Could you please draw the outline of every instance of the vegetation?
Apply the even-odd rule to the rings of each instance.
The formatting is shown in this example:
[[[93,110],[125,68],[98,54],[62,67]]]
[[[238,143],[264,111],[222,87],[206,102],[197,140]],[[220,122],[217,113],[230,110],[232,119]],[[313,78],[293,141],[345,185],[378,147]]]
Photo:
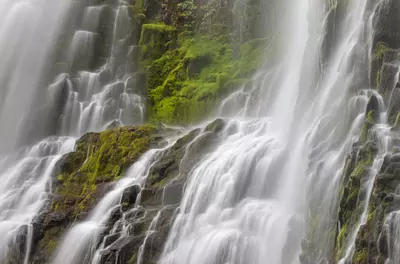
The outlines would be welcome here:
[[[141,70],[148,73],[149,120],[175,124],[188,124],[195,123],[205,118],[215,107],[220,99],[244,84],[251,76],[264,62],[264,55],[268,48],[269,42],[267,38],[257,38],[249,33],[244,43],[239,45],[234,44],[239,34],[233,30],[234,10],[223,5],[218,1],[210,0],[200,7],[192,1],[188,0],[175,3],[148,1],[145,9],[142,1],[137,1],[132,7],[134,17],[144,16],[139,42]],[[257,14],[248,10],[255,10],[257,6],[253,2],[249,2],[250,7],[244,13],[237,12],[236,16],[242,16],[242,19],[255,20]],[[169,8],[165,10],[160,7],[164,4]]]

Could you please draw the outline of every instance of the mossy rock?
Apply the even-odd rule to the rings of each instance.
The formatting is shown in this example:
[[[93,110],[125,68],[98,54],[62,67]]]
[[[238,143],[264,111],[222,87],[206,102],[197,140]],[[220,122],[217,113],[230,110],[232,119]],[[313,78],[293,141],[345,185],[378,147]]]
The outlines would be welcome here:
[[[87,217],[89,211],[104,194],[112,188],[111,183],[119,179],[128,169],[131,165],[139,159],[141,155],[149,149],[155,147],[160,147],[165,143],[159,134],[161,130],[152,125],[145,125],[136,127],[124,127],[106,131],[99,133],[87,133],[77,140],[76,144],[75,151],[65,155],[60,161],[58,165],[57,176],[54,182],[55,189],[52,195],[50,207],[44,217],[38,241],[38,251],[35,257],[47,259],[55,248],[65,231],[73,222],[82,220]],[[134,202],[127,191],[125,199],[129,202]]]
[[[174,27],[170,26],[161,23],[159,24],[146,24],[142,25],[142,29],[140,38],[139,42],[140,48],[140,55],[142,63],[145,66],[149,65],[153,61],[159,58],[169,49],[174,46],[174,42],[177,38],[177,31]]]

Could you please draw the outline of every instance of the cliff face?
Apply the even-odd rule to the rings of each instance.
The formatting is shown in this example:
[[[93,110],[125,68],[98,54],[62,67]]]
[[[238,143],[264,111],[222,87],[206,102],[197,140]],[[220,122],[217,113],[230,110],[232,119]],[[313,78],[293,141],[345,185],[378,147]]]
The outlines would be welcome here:
[[[374,32],[373,36],[370,75],[371,86],[376,88],[377,94],[371,96],[366,109],[366,118],[360,140],[354,147],[345,165],[341,183],[340,206],[338,216],[338,229],[336,233],[336,262],[350,252],[348,260],[358,264],[377,263],[398,263],[400,259],[393,249],[398,231],[398,210],[400,209],[398,201],[398,187],[400,183],[399,172],[400,164],[398,159],[400,134],[398,133],[399,105],[399,84],[395,77],[399,69],[400,30],[399,26],[400,5],[398,1],[380,1],[377,7],[373,22]],[[389,128],[382,127],[382,113],[386,112],[382,103],[387,106],[387,116]],[[354,247],[349,251],[349,244],[355,240]]]
[[[192,124],[207,118],[218,105],[221,99],[245,84],[254,72],[263,65],[270,38],[253,26],[265,24],[266,16],[259,10],[265,6],[262,1],[231,1],[206,1],[136,0],[130,4],[130,32],[121,47],[133,45],[128,62],[122,67],[132,75],[125,86],[128,91],[148,98],[147,119],[155,123],[160,121],[171,124]],[[52,192],[45,211],[34,220],[32,263],[48,263],[62,238],[73,224],[85,220],[102,197],[114,187],[116,181],[125,175],[129,167],[141,157],[143,153],[152,148],[161,149],[167,145],[165,139],[183,132],[159,126],[146,125],[112,129],[99,133],[87,133],[76,142],[75,151],[64,156],[59,162],[52,184]],[[101,263],[135,263],[139,256],[144,263],[155,263],[160,255],[176,209],[179,205],[187,173],[200,158],[214,147],[224,123],[220,118],[203,129],[196,129],[183,136],[169,147],[159,151],[144,186],[130,186],[123,193],[119,207],[113,211],[101,235],[105,250],[101,250]],[[108,5],[112,7],[112,3],[103,2],[101,17],[104,21],[94,54],[74,60],[74,65],[55,65],[54,71],[68,67],[75,69],[94,69],[104,61],[100,59],[111,55],[107,53],[109,28],[107,24]],[[124,236],[112,229],[122,216],[129,227],[128,235]],[[20,263],[24,250],[22,241],[21,248],[9,256],[9,263]],[[113,54],[117,61],[122,61],[117,54]],[[101,78],[107,77],[107,73],[101,73]],[[67,76],[63,82],[69,82]],[[120,125],[112,123],[110,127]]]
[[[66,155],[60,160],[53,184],[53,191],[48,204],[48,209],[38,216],[34,223],[34,232],[33,241],[34,245],[32,263],[45,263],[49,262],[54,251],[60,244],[62,237],[74,223],[87,219],[89,213],[105,194],[113,189],[115,181],[123,177],[127,170],[143,153],[151,148],[160,149],[156,156],[144,186],[133,185],[126,188],[121,196],[120,205],[114,209],[102,232],[100,240],[104,240],[105,250],[101,251],[101,263],[134,263],[138,256],[140,247],[144,247],[141,257],[144,263],[155,263],[161,252],[172,221],[174,212],[179,205],[187,174],[194,164],[209,151],[214,147],[218,139],[218,134],[224,126],[224,122],[219,119],[206,126],[203,130],[198,129],[193,130],[168,147],[163,137],[183,133],[179,131],[148,125],[137,127],[127,127],[110,130],[100,133],[88,133],[77,141],[75,151]],[[112,229],[115,224],[123,218],[125,223],[129,228],[129,233],[124,236]],[[9,263],[20,263],[22,257],[15,251],[9,258]]]
[[[251,31],[254,27],[249,25],[263,22],[264,17],[257,8],[261,8],[261,1],[246,1],[241,8],[234,6],[234,1],[225,0],[221,1],[166,1],[136,1],[132,6],[135,19],[140,23],[141,31],[138,44],[137,64],[141,66],[140,73],[146,75],[150,114],[149,119],[176,124],[185,124],[197,122],[207,117],[222,98],[247,82],[248,78],[263,64],[264,54],[269,42],[265,35],[261,35]]]
[[[35,219],[32,263],[47,263],[59,244],[61,238],[74,223],[87,219],[89,213],[99,201],[143,154],[150,149],[159,149],[150,168],[144,186],[130,186],[122,193],[120,205],[113,212],[101,235],[104,248],[100,253],[101,263],[135,263],[140,258],[143,263],[156,263],[161,253],[181,198],[187,174],[200,159],[215,147],[226,124],[222,119],[218,119],[203,128],[186,131],[151,125],[135,126],[112,129],[99,133],[87,133],[77,141],[75,151],[65,156],[60,160],[52,185],[52,193],[45,211]],[[272,36],[268,35],[269,30],[259,30],[261,25],[273,26],[275,8],[260,0],[235,1],[227,0],[137,0],[130,3],[130,15],[133,31],[129,37],[130,45],[134,45],[130,55],[130,77],[127,88],[147,98],[147,119],[152,123],[158,122],[187,125],[204,120],[214,111],[224,97],[247,83],[254,72],[262,66],[265,60],[273,61]],[[368,103],[361,137],[346,160],[340,184],[339,210],[332,220],[337,222],[337,230],[329,230],[329,237],[335,246],[331,255],[325,258],[326,263],[336,263],[350,252],[349,262],[361,264],[384,263],[388,258],[395,263],[400,262],[400,256],[393,255],[394,239],[389,233],[399,228],[399,198],[398,187],[400,183],[399,132],[400,108],[399,104],[400,88],[395,79],[399,67],[400,53],[400,4],[394,0],[380,1],[373,23],[375,31],[372,41],[369,78],[371,86],[376,88]],[[302,243],[303,253],[299,258],[302,264],[315,264],[312,249],[319,245],[310,245],[306,239]],[[382,100],[388,106],[387,117],[392,128],[382,131],[379,127],[382,117]],[[112,228],[123,218],[129,229],[124,237]],[[9,263],[20,263],[22,254],[16,252],[9,257]],[[168,145],[166,139],[173,135],[179,138],[175,143]],[[390,150],[384,149],[385,137],[391,137]],[[102,56],[98,55],[89,66],[95,68]],[[337,10],[331,14],[339,19],[341,10]],[[323,47],[327,58],[331,55],[328,47]],[[348,248],[355,241],[354,248]]]

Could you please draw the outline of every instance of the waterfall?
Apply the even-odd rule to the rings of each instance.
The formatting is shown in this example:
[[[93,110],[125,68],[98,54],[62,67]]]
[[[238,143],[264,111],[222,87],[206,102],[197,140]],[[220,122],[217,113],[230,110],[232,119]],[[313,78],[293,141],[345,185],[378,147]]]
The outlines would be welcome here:
[[[385,203],[373,242],[368,244],[379,256],[368,262],[394,264],[400,262],[400,201],[398,155],[400,108],[396,107],[399,96],[400,52],[393,47],[379,51],[379,40],[392,41],[393,34],[384,39],[377,25],[383,14],[390,9],[391,0],[259,0],[268,2],[277,13],[258,23],[254,34],[268,35],[269,55],[250,79],[234,79],[242,84],[219,96],[220,103],[210,119],[190,127],[170,127],[160,124],[164,142],[143,154],[104,194],[84,218],[66,224],[49,262],[55,264],[148,263],[171,264],[302,264],[353,263],[360,243],[371,242],[360,238],[371,220],[371,206],[375,210],[377,199],[382,196]],[[169,95],[181,91],[166,87],[198,78],[198,69],[211,62],[210,58],[197,57],[194,50],[187,50],[172,38],[185,38],[178,30],[191,28],[202,11],[211,17],[212,10],[196,9],[208,1],[180,2],[176,6],[183,13],[168,16],[164,11],[172,8],[171,2],[116,0],[0,0],[0,102],[0,263],[36,263],[33,257],[46,214],[51,206],[55,179],[61,163],[68,153],[74,151],[76,140],[87,132],[98,132],[123,126],[138,125],[146,122],[148,98],[164,97],[168,99],[159,111],[166,110],[178,99]],[[343,222],[342,203],[349,180],[357,169],[361,165],[354,212]],[[246,31],[244,14],[258,16],[267,10],[246,10],[233,22],[240,34],[232,48],[241,47]],[[145,87],[143,68],[160,71],[159,75],[168,75],[166,81],[152,90]],[[137,37],[143,23],[154,22],[158,24],[148,25],[150,44],[145,47],[151,58],[141,58]],[[212,95],[224,82],[225,75],[208,71],[206,88]],[[158,48],[170,56],[184,56],[170,64],[164,57],[155,68],[146,65],[159,54]],[[234,9],[246,8],[247,1],[219,1],[225,11],[235,4]],[[363,148],[372,148],[368,162],[363,161]],[[224,43],[218,53],[231,52]],[[157,43],[156,37],[165,38],[169,43]],[[168,77],[178,78],[178,82],[167,83]],[[214,53],[214,47],[203,47],[207,52]],[[173,67],[171,76],[162,68]],[[187,25],[183,21],[188,17],[193,20]],[[379,189],[383,182],[391,187]],[[196,88],[182,85],[182,90]],[[182,51],[194,56],[190,60]],[[168,25],[175,18],[177,25]],[[244,66],[232,63],[229,67]],[[381,62],[382,69],[374,69]]]
[[[158,151],[154,150],[145,154],[142,159],[134,164],[127,173],[126,177],[122,178],[116,185],[114,189],[105,196],[96,207],[89,217],[87,221],[80,223],[72,228],[65,237],[52,263],[63,263],[63,262],[72,264],[85,263],[98,263],[99,257],[95,255],[96,248],[100,241],[100,237],[101,233],[106,226],[111,214],[115,212],[120,207],[121,197],[124,192],[129,186],[143,188],[145,182],[148,176],[150,166],[154,158]]]
[[[215,148],[201,159],[188,173],[183,197],[158,263],[266,263],[286,264],[293,263],[329,263],[336,244],[331,230],[335,230],[341,177],[346,156],[360,139],[361,129],[366,118],[365,110],[370,99],[378,96],[369,86],[368,73],[372,34],[371,24],[374,7],[366,0],[358,0],[325,4],[317,1],[300,0],[295,2],[285,3],[285,13],[281,18],[280,35],[274,40],[285,45],[277,50],[280,62],[265,66],[254,75],[250,85],[245,86],[223,100],[218,115],[224,117],[225,127],[218,135],[221,139]],[[135,182],[132,171],[140,170],[139,177],[145,179],[164,149],[148,152],[99,203],[87,220],[72,227],[55,254],[53,264],[65,260],[69,263],[101,263],[103,253],[115,250],[114,246],[129,242],[129,215],[134,215],[136,209],[124,213],[111,229],[107,222],[121,205],[121,196],[125,188],[138,185],[142,191],[144,182]],[[366,204],[346,247],[342,262],[353,254],[356,237],[360,226],[364,223],[375,175],[388,149],[383,148],[373,165],[365,194]],[[143,263],[148,240],[155,231],[163,211],[171,209],[163,197],[162,209],[156,209],[136,256],[136,263]],[[388,146],[385,106],[381,106],[379,125],[375,131],[378,138],[382,138],[382,146]],[[194,142],[208,133],[203,127],[202,132]],[[192,144],[188,144],[185,156],[190,152]],[[315,251],[310,255],[306,255],[308,247]]]
[[[334,239],[328,230],[334,230],[339,185],[343,163],[353,144],[358,141],[364,117],[365,108],[371,94],[368,90],[368,58],[370,37],[364,33],[370,22],[365,18],[370,11],[366,0],[347,1],[347,11],[339,21],[335,21],[332,33],[332,14],[339,3],[327,7],[315,1],[302,0],[290,3],[287,10],[290,22],[283,38],[288,45],[286,54],[282,56],[281,64],[256,75],[251,88],[246,87],[227,98],[222,105],[221,114],[227,113],[232,116],[233,103],[241,96],[246,95],[241,109],[236,109],[239,116],[229,119],[229,126],[236,127],[225,131],[226,138],[212,154],[207,156],[190,173],[184,196],[159,263],[266,263],[299,263],[306,242],[316,251],[305,263],[328,263],[334,247]],[[323,53],[324,38],[334,34],[335,40],[329,43],[332,56],[328,57]],[[327,9],[326,17],[316,21],[311,19],[313,12],[322,12]],[[316,80],[307,79],[310,69]],[[261,94],[259,102],[254,99],[253,94]]]
[[[43,220],[40,213],[50,206],[48,197],[52,191],[52,182],[58,162],[64,154],[73,151],[76,138],[89,131],[101,131],[107,128],[143,123],[145,113],[145,95],[134,79],[135,66],[132,58],[135,48],[130,41],[135,31],[130,25],[129,9],[127,3],[121,2],[93,6],[92,1],[5,0],[0,3],[1,24],[0,29],[0,46],[3,57],[0,65],[0,179],[2,183],[0,190],[0,234],[2,238],[0,245],[0,263],[29,263],[32,247],[37,243],[36,238]]]

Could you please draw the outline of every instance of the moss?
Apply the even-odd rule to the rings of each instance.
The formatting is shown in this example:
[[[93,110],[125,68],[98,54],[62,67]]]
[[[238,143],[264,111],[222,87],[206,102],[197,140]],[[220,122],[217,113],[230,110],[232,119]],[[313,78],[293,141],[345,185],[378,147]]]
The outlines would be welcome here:
[[[135,0],[133,5],[131,5],[132,11],[132,17],[134,18],[135,22],[141,24],[142,20],[143,22],[145,18],[144,0]]]
[[[390,48],[389,48],[386,43],[380,42],[377,45],[375,50],[373,54],[374,54],[377,59],[382,60],[384,59],[384,56],[386,52],[394,50]]]
[[[338,260],[342,257],[343,249],[345,245],[345,239],[347,236],[347,225],[343,225],[337,237],[336,248],[337,248],[336,251],[337,251],[336,256],[337,260]]]
[[[222,97],[240,87],[263,63],[263,55],[267,41],[259,39],[243,45],[240,58],[234,60],[233,50],[230,44],[222,41],[218,41],[206,36],[193,36],[189,34],[181,34],[179,40],[179,48],[171,51],[167,51],[149,66],[150,114],[150,119],[175,124],[185,124],[198,122],[207,116]]]
[[[100,183],[108,182],[117,180],[144,152],[148,150],[152,142],[152,134],[156,133],[156,127],[149,125],[137,127],[127,127],[110,130],[99,133],[88,133],[76,142],[76,151],[66,155],[63,160],[60,172],[58,176],[59,184],[54,193],[60,198],[52,204],[52,210],[72,213],[73,217],[78,217],[94,204],[96,200],[95,196]]]
[[[385,59],[385,55],[390,52],[394,50],[388,46],[388,44],[382,42],[378,42],[380,43],[377,43],[376,47],[373,53],[373,57],[372,59],[376,61],[378,66],[376,72],[376,85],[378,91],[380,87],[381,71],[380,72],[381,66],[382,66]]]
[[[356,264],[367,263],[368,251],[365,249],[361,249],[363,250],[356,251],[354,255],[353,260],[354,262],[352,263]]]
[[[174,40],[176,40],[176,35],[177,31],[174,27],[160,23],[158,24],[146,24],[142,25],[141,35],[139,40],[140,50],[140,57],[142,62],[142,66],[146,67],[153,61],[159,58],[174,44]]]
[[[58,227],[54,227],[46,231],[44,236],[39,243],[39,249],[46,252],[49,256],[50,255],[56,250],[58,243],[58,242],[62,235],[63,234],[62,229],[63,228]]]
[[[207,1],[203,3],[199,3],[192,0],[174,1],[149,1],[143,4],[143,0],[136,0],[133,6],[135,16],[142,13],[146,14],[146,23],[142,25],[139,43],[140,49],[140,62],[142,69],[148,72],[149,109],[148,114],[150,120],[173,124],[192,124],[207,118],[222,98],[244,84],[253,73],[263,65],[265,51],[269,49],[269,39],[251,37],[240,46],[236,40],[234,23],[232,7],[219,1]],[[246,3],[246,5],[250,5],[255,8],[260,4]]]
[[[400,111],[399,114],[398,112],[393,126],[394,128],[398,128],[400,120]]]
[[[136,262],[136,254],[135,254],[130,258],[129,263],[130,264],[135,264]]]
[[[365,200],[359,195],[364,195],[365,190],[365,184],[370,168],[373,164],[374,160],[378,153],[378,149],[374,142],[368,141],[356,152],[354,151],[353,158],[347,160],[357,160],[355,165],[351,166],[352,170],[351,174],[347,177],[345,176],[349,173],[344,170],[344,180],[342,184],[339,209],[338,220],[342,227],[338,232],[336,238],[335,254],[338,261],[342,257],[343,249],[347,236],[353,232],[356,227],[363,211]],[[375,206],[369,204],[368,224],[360,229],[364,230],[376,225],[371,225],[371,221],[375,221]],[[364,245],[364,241],[367,239],[364,232],[364,236],[360,236],[355,245]],[[371,110],[371,116],[367,118],[365,123],[372,122],[372,117],[373,112]],[[364,255],[360,254],[360,259]],[[364,262],[355,262],[358,263],[366,263]]]

